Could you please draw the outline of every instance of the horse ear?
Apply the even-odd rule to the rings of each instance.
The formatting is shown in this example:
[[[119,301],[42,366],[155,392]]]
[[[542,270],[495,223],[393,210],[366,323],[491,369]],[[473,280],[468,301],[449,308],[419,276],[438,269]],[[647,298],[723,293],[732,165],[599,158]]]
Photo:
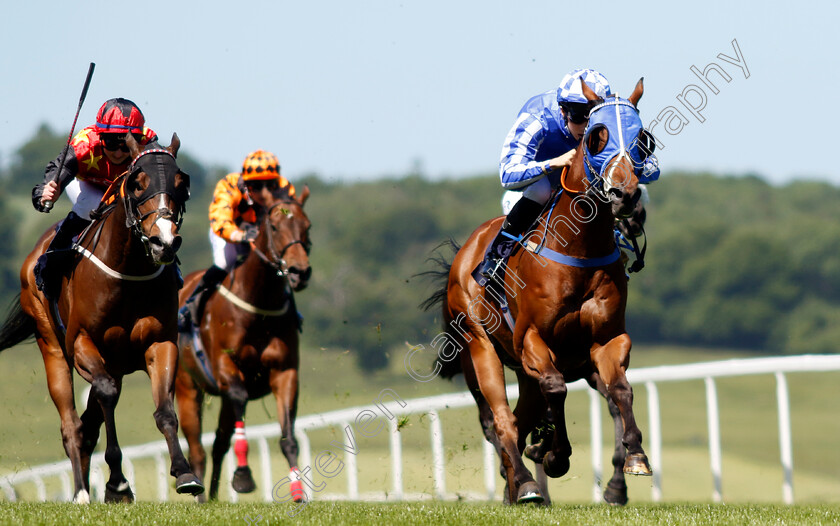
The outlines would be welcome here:
[[[177,157],[177,153],[180,147],[180,142],[179,138],[176,133],[173,132],[172,138],[169,147],[165,148],[174,156],[172,157]]]
[[[309,191],[308,185],[305,185],[298,199],[297,199],[301,207],[303,207],[310,194],[310,189]]]
[[[644,89],[643,84],[643,76],[637,83],[633,92],[630,96],[628,100],[636,107],[643,94]]]
[[[584,81],[581,77],[580,80],[582,86],[582,90],[584,95],[588,101],[596,101],[601,99]]]
[[[132,159],[136,159],[142,152],[142,149],[131,133],[127,133],[125,136],[125,141]]]

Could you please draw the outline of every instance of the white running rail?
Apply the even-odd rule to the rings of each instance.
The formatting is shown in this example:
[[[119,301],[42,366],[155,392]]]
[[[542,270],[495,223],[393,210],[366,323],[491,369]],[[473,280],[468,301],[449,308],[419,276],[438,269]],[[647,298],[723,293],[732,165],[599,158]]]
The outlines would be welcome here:
[[[389,421],[389,439],[392,487],[388,492],[360,495],[355,455],[345,455],[345,462],[348,492],[342,495],[317,495],[318,499],[379,500],[412,500],[423,498],[455,498],[446,492],[445,473],[444,436],[439,413],[447,409],[474,407],[474,401],[468,391],[407,400],[404,407],[395,401],[300,417],[296,423],[296,433],[299,440],[301,466],[312,466],[312,454],[308,432],[331,427],[347,428],[361,412],[386,409],[397,417]],[[648,451],[654,473],[652,480],[652,501],[662,501],[661,457],[662,443],[657,383],[702,379],[705,383],[710,459],[714,485],[712,499],[716,502],[722,501],[721,448],[718,405],[715,378],[769,374],[776,377],[779,438],[783,473],[782,498],[785,504],[794,503],[790,406],[785,373],[840,371],[840,354],[834,355],[808,355],[732,360],[632,369],[628,373],[628,380],[637,388],[643,384],[647,390],[649,421],[647,437]],[[430,417],[430,437],[435,495],[406,494],[403,488],[402,449],[398,420],[400,416],[426,414]],[[47,500],[45,479],[53,477],[61,480],[63,500],[72,500],[72,482],[70,461],[66,460],[0,476],[0,485],[8,500],[17,500],[16,486],[34,483],[39,501]],[[158,500],[167,501],[169,496],[168,452],[165,441],[122,448],[125,474],[131,484],[135,488],[134,462],[143,459],[154,459],[158,476]],[[568,391],[587,390],[590,394],[590,418],[593,478],[592,495],[593,502],[601,501],[602,449],[601,408],[604,403],[600,395],[581,381],[568,384]],[[262,476],[261,486],[264,500],[270,503],[275,479],[272,475],[268,439],[279,438],[280,430],[277,423],[248,427],[249,442],[256,442]],[[484,441],[485,492],[469,497],[491,500],[495,494],[498,468],[494,448]],[[92,456],[91,483],[94,495],[104,495],[104,452]],[[506,389],[510,401],[518,397],[518,386],[512,385]],[[210,432],[201,435],[205,446],[211,446],[215,435]],[[230,469],[226,480],[231,479],[234,459],[229,457],[226,463]],[[228,484],[228,494],[235,503],[236,494]]]

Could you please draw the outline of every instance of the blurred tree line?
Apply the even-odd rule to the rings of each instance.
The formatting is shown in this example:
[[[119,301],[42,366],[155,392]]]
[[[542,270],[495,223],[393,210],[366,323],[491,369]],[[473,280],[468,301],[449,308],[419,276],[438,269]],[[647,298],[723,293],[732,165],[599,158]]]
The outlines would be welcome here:
[[[649,188],[647,267],[631,277],[627,324],[634,341],[734,347],[765,353],[837,353],[840,333],[840,224],[837,220],[838,187],[825,183],[802,181],[774,187],[756,176],[718,176],[713,174],[670,172]],[[450,238],[462,243],[479,223],[500,213],[501,190],[495,174],[456,180],[430,181],[416,174],[368,182],[347,183],[327,182],[317,176],[286,174],[298,188],[307,183],[313,193],[305,208],[313,224],[312,280],[309,288],[298,295],[298,306],[304,317],[303,349],[320,347],[352,352],[363,369],[385,368],[390,359],[401,360],[407,345],[427,344],[440,330],[438,312],[424,313],[416,307],[438,287],[416,274],[435,267],[429,259],[437,245]],[[4,306],[19,290],[18,268],[38,237],[69,210],[65,199],[60,200],[52,214],[37,214],[30,205],[31,186],[42,180],[45,164],[59,152],[67,136],[43,126],[16,153],[0,176],[0,219],[6,227],[0,247],[0,298]],[[215,182],[228,171],[222,167],[206,167],[189,155],[189,144],[184,142],[178,164],[192,176],[192,196],[182,232],[185,242],[179,254],[185,274],[210,265],[207,211]]]

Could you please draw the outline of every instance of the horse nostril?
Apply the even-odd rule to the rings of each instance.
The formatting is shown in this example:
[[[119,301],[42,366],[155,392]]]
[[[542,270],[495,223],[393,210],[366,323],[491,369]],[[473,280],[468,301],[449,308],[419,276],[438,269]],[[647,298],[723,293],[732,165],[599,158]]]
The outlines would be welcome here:
[[[173,251],[173,252],[177,252],[180,248],[182,244],[182,238],[180,235],[176,235],[172,243],[171,247]]]
[[[308,268],[302,270],[301,268],[293,266],[289,268],[289,273],[296,275],[301,282],[305,282],[309,280],[312,272],[311,267],[306,267]]]

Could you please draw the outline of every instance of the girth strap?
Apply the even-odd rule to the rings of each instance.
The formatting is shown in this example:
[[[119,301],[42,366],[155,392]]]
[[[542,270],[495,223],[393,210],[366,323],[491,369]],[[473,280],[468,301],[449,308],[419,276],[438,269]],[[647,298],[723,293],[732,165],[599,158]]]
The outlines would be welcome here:
[[[613,252],[606,256],[595,258],[579,258],[562,254],[544,246],[540,247],[535,243],[530,241],[524,246],[527,250],[551,260],[564,265],[582,268],[590,268],[610,265],[620,258],[620,251],[617,245]]]
[[[258,314],[265,316],[282,316],[288,312],[290,302],[287,300],[281,309],[275,310],[267,310],[256,307],[246,302],[235,295],[228,289],[221,285],[217,291],[226,299],[241,309],[251,313]]]

